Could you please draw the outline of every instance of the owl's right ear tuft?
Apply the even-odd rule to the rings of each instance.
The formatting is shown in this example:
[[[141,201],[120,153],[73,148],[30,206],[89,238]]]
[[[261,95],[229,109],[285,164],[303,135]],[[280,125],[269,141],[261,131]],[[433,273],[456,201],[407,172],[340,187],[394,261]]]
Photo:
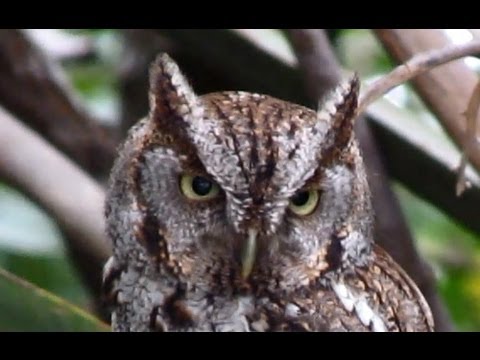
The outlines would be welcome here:
[[[165,53],[159,55],[151,65],[149,77],[150,85],[149,99],[150,103],[150,118],[159,128],[166,129],[172,126],[180,126],[185,125],[190,122],[193,118],[199,116],[202,108],[199,104],[198,99],[185,77],[181,72],[178,66],[170,56]]]
[[[335,130],[336,137],[338,137],[337,142],[346,143],[353,133],[353,127],[356,116],[356,112],[358,104],[358,99],[360,83],[357,73],[338,84],[320,105],[318,113],[318,117],[324,121],[328,122],[331,128]]]
[[[321,156],[322,160],[322,166],[326,166],[333,161],[338,160],[344,151],[348,149],[354,134],[354,125],[358,103],[358,98],[360,86],[360,82],[356,73],[353,76],[340,82],[322,101],[317,112],[317,120],[327,124],[328,129],[325,138],[323,139]]]

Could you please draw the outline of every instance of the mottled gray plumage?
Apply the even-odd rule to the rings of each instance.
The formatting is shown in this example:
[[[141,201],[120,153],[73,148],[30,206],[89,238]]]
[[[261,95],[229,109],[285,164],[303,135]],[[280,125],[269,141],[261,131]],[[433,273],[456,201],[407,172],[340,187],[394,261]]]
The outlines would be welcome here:
[[[105,266],[104,283],[105,293],[112,304],[112,326],[115,331],[429,331],[433,329],[432,317],[428,306],[416,286],[391,258],[373,243],[373,213],[365,170],[352,129],[357,101],[359,83],[356,77],[339,85],[320,105],[317,111],[264,95],[241,92],[225,92],[196,96],[174,62],[166,55],[160,55],[150,70],[150,115],[132,128],[113,168],[106,203],[107,232],[114,246],[114,255]],[[217,197],[204,201],[188,199],[180,189],[179,180],[185,173],[212,179],[221,188]],[[320,194],[318,203],[312,212],[304,216],[291,211],[289,205],[293,196],[305,190]]]

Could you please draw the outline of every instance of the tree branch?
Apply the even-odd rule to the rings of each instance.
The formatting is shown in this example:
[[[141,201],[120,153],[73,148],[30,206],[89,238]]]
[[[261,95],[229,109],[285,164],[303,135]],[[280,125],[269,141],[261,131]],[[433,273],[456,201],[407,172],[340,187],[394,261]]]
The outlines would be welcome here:
[[[452,45],[446,34],[439,30],[427,29],[382,29],[376,30],[376,34],[384,46],[397,62],[402,63],[414,56],[410,61],[394,70],[385,81],[371,88],[362,100],[362,109],[381,93],[390,88],[399,81],[404,81],[413,77],[413,83],[419,94],[453,140],[460,149],[464,142],[466,126],[466,120],[463,114],[467,109],[469,100],[478,81],[478,76],[462,61],[456,61],[434,69],[434,67],[464,56],[480,53],[480,41],[476,40],[463,45]],[[478,171],[480,171],[480,147],[469,148],[468,158]],[[426,72],[419,76],[421,72]]]
[[[72,159],[86,170],[95,175],[106,175],[110,169],[115,153],[115,148],[117,143],[112,134],[103,128],[81,108],[79,100],[75,98],[74,93],[70,88],[65,75],[56,63],[52,61],[29,41],[21,31],[9,29],[1,29],[0,34],[0,103],[9,111],[41,134],[53,144],[63,151]]]
[[[22,124],[0,106],[0,176],[37,201],[57,222],[61,229],[68,238],[67,245],[75,255],[74,259],[81,274],[97,299],[100,290],[101,270],[110,252],[110,248],[105,236],[103,208],[104,194],[102,188],[93,180],[63,155],[32,131]]]
[[[420,122],[409,112],[381,99],[370,106],[368,111],[371,125],[380,148],[384,154],[388,154],[388,160],[385,164],[390,174],[409,188],[414,190],[421,197],[447,213],[451,217],[473,232],[480,233],[480,223],[478,219],[478,206],[480,202],[480,178],[471,167],[467,166],[465,173],[466,180],[472,185],[458,198],[454,191],[457,179],[456,169],[459,157],[458,150],[445,138],[438,135],[432,137],[432,131],[429,126]]]
[[[148,94],[149,79],[148,78],[148,70],[152,62],[159,53],[165,51],[170,53],[174,50],[163,37],[157,33],[148,29],[127,29],[122,30],[123,44],[122,55],[117,70],[119,78],[119,88],[121,96],[121,119],[120,123],[122,135],[126,133],[131,126],[146,115],[149,111]]]
[[[298,69],[303,73],[303,77],[306,87],[307,93],[317,105],[319,99],[340,82],[341,74],[341,69],[334,52],[325,33],[320,29],[291,29],[285,32],[293,48],[298,60]]]
[[[467,122],[467,128],[465,132],[464,141],[462,145],[462,155],[458,171],[458,175],[456,187],[456,195],[459,196],[464,193],[469,184],[466,178],[465,173],[468,158],[470,158],[469,154],[478,146],[477,134],[480,127],[479,108],[480,110],[480,80],[479,80],[474,90],[466,110],[464,114]]]

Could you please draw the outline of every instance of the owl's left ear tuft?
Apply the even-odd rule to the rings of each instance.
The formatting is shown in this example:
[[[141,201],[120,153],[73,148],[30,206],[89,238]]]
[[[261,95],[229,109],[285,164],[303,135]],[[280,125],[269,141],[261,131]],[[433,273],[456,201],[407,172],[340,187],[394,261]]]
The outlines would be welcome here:
[[[150,117],[159,128],[163,129],[167,129],[173,126],[185,125],[189,118],[200,115],[196,113],[202,109],[198,105],[198,100],[193,90],[175,62],[168,54],[164,53],[159,55],[150,67],[150,91],[149,95],[150,105]]]

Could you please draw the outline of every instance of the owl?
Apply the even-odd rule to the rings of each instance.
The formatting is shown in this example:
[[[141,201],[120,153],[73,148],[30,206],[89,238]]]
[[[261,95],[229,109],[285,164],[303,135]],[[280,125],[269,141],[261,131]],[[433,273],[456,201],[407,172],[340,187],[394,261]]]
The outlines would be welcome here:
[[[335,87],[321,102],[317,111],[265,95],[236,91],[196,95],[174,61],[167,54],[160,54],[150,68],[149,115],[131,128],[111,172],[105,207],[107,234],[113,245],[113,254],[104,267],[104,292],[112,307],[112,330],[117,331],[258,331],[434,331],[431,310],[416,285],[385,251],[375,244],[373,238],[374,216],[366,173],[353,131],[360,81],[354,76]]]

